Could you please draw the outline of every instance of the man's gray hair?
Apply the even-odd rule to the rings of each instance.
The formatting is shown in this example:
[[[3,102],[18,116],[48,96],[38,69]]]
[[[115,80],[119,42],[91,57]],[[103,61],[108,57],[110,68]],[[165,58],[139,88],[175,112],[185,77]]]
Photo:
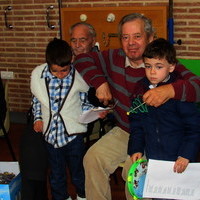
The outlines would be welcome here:
[[[84,22],[79,22],[74,24],[70,27],[69,31],[70,35],[71,35],[74,28],[80,25],[84,25],[84,26],[88,27],[90,35],[93,37],[96,37],[96,32],[94,28],[91,24]]]
[[[130,13],[132,14],[125,15],[120,21],[118,25],[118,33],[120,37],[122,33],[122,26],[127,22],[133,21],[137,19],[141,19],[144,23],[144,29],[147,34],[148,37],[155,33],[155,30],[153,26],[152,27],[152,23],[151,19],[148,18],[142,14],[138,13]]]

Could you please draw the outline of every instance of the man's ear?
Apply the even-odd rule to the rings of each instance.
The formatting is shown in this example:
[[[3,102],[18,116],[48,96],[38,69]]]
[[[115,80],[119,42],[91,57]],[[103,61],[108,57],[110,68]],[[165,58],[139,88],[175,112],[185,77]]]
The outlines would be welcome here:
[[[170,67],[169,72],[173,72],[175,68],[176,65],[174,64],[170,64]]]
[[[93,42],[92,43],[93,45],[92,46],[94,47],[96,43],[96,39],[97,38],[93,37]]]
[[[152,34],[150,35],[148,41],[149,39],[149,43],[153,41],[155,39],[154,36],[156,35]]]

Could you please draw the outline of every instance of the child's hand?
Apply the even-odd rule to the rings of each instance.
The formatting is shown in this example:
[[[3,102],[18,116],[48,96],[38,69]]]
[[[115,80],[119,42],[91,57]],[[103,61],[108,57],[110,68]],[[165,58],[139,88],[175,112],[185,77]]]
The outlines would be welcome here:
[[[43,121],[42,121],[39,120],[35,122],[33,128],[35,132],[42,132],[43,130]]]
[[[104,118],[106,117],[109,111],[107,110],[105,111],[103,111],[99,113],[99,118],[103,119]]]
[[[142,158],[142,153],[139,152],[137,153],[132,154],[131,159],[133,163],[139,159]]]
[[[188,159],[181,157],[179,157],[176,161],[174,165],[174,172],[180,173],[184,172],[184,171],[188,165],[189,161]]]

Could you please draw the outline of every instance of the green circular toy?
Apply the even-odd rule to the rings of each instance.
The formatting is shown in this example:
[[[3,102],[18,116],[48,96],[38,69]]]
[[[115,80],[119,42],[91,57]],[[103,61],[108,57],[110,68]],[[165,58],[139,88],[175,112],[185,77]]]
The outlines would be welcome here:
[[[133,197],[134,200],[141,199],[143,198],[143,190],[146,176],[147,168],[147,160],[141,159],[140,159],[133,163],[129,170],[127,180],[127,186],[130,193]]]

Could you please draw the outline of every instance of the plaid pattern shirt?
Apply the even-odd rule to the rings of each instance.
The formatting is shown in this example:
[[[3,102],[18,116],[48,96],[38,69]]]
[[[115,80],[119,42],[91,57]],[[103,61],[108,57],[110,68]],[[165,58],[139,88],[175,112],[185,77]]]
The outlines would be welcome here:
[[[46,66],[41,76],[41,78],[47,78],[50,100],[50,107],[52,115],[52,119],[50,123],[50,127],[49,131],[45,135],[45,140],[56,148],[57,148],[61,147],[65,145],[69,142],[73,140],[76,136],[67,136],[66,131],[64,127],[64,125],[59,114],[59,109],[65,96],[66,96],[72,83],[73,75],[75,69],[72,66],[70,72],[65,78],[61,79],[58,78],[54,76],[50,73],[49,68],[50,67]],[[33,97],[32,103],[33,107],[34,121],[41,120],[42,120],[41,105],[40,101],[35,97]],[[82,111],[85,111],[95,107],[89,103],[87,99],[87,93],[83,92],[80,92],[80,97],[82,104]]]

